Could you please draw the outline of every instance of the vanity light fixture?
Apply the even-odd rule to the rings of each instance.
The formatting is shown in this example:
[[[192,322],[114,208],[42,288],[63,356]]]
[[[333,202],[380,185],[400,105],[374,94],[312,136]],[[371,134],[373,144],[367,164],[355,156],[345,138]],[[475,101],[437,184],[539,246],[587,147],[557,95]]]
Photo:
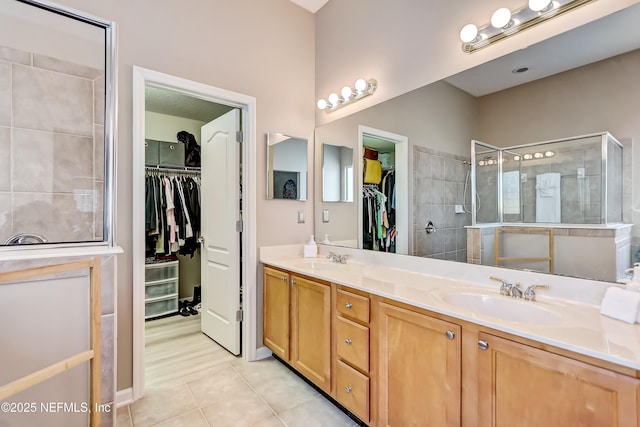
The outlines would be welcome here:
[[[466,24],[460,32],[460,38],[462,42],[462,51],[471,53],[528,28],[555,17],[596,0],[529,0],[527,5],[513,12],[507,8],[498,8],[491,17],[490,23],[479,28],[474,24]]]
[[[340,93],[341,97],[336,93],[332,93],[325,99],[319,99],[317,102],[317,108],[329,112],[370,95],[373,94],[377,87],[377,81],[373,79],[368,80],[362,79],[357,79],[353,88],[347,86],[343,87]]]

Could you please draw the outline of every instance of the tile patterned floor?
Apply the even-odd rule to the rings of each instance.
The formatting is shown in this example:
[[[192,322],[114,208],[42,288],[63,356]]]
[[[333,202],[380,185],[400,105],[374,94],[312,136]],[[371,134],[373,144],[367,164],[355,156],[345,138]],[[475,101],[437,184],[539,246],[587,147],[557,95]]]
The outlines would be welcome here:
[[[145,397],[129,405],[118,409],[116,426],[121,427],[155,426],[226,427],[279,427],[283,426],[298,427],[353,427],[357,424],[306,383],[278,361],[272,358],[254,362],[246,362],[220,349],[216,344],[209,357],[209,364],[206,368],[194,369],[187,355],[183,361],[177,360],[180,344],[173,350],[167,350],[171,356],[171,364],[158,352],[157,345],[160,341],[166,345],[171,340],[161,339],[148,332],[146,354],[153,355],[151,366],[147,366],[147,385]],[[200,342],[203,336],[199,331],[193,330],[188,333]],[[172,372],[162,373],[157,364],[163,365]],[[189,340],[183,336],[179,342],[184,347]],[[205,337],[207,346],[214,342]],[[186,370],[180,368],[180,364],[187,365]],[[193,342],[186,347],[194,349]]]

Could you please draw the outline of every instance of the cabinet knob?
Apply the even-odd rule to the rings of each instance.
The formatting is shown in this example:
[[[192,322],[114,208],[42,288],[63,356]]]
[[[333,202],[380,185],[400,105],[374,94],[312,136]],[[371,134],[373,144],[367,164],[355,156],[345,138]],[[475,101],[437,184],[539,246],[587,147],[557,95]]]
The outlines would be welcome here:
[[[352,389],[351,386],[346,386],[345,388],[345,392],[348,393],[350,393]]]
[[[480,349],[481,350],[487,350],[489,346],[488,342],[483,340],[479,340],[478,342],[478,346]]]
[[[453,331],[447,330],[445,333],[447,339],[452,340],[455,338],[455,333]]]
[[[347,345],[351,345],[352,341],[351,339],[345,339],[345,344]]]
[[[295,279],[291,279],[291,283],[292,285],[295,284],[296,284],[296,283]]]
[[[286,277],[284,276],[282,276],[281,279],[282,281],[286,281]]]
[[[350,303],[346,303],[345,306],[346,309],[350,309],[352,308],[352,304]]]

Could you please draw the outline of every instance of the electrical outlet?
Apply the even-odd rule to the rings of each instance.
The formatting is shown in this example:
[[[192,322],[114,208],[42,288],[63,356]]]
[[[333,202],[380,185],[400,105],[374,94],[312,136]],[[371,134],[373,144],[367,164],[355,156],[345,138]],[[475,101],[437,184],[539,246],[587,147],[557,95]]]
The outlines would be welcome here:
[[[577,168],[577,177],[578,179],[582,179],[585,178],[585,168]]]
[[[329,211],[330,210],[326,209],[322,211],[322,219],[323,223],[329,223]]]
[[[305,219],[304,210],[299,210],[298,213],[298,223],[305,223]]]

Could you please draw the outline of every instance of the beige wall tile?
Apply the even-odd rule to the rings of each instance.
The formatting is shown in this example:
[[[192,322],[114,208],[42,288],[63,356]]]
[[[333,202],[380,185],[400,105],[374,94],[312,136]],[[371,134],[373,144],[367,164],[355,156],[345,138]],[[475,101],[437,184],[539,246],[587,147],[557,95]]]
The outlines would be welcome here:
[[[13,193],[13,233],[26,232],[43,235],[47,240],[56,242],[81,241],[92,241],[94,234],[93,212],[83,212],[82,205],[85,203],[82,196],[40,193]]]
[[[101,369],[102,373],[101,386],[101,403],[113,403],[115,400],[115,314],[101,316]]]
[[[4,46],[0,46],[0,60],[27,65],[31,65],[32,58],[31,57],[31,53],[19,50]]]
[[[15,164],[21,166],[13,169],[14,191],[72,193],[78,190],[93,190],[93,142],[91,138],[45,132],[16,129],[14,133],[14,144],[12,144],[12,154]]]
[[[87,80],[58,73],[19,65],[13,65],[13,79],[12,83],[13,97],[13,125],[20,128],[33,129],[88,136],[93,136],[93,81]]]
[[[11,132],[9,127],[0,127],[0,152],[3,155],[0,155],[0,191],[11,191],[11,156],[6,154],[11,152]]]
[[[11,66],[9,63],[0,61],[0,126],[11,126]],[[0,49],[0,55],[1,53],[1,47]]]
[[[105,100],[105,77],[101,76],[94,80],[94,124],[104,124]]]
[[[11,193],[0,192],[0,243],[4,243],[11,235]]]
[[[105,168],[104,163],[105,159],[104,154],[104,125],[94,125],[94,137],[93,141],[94,149],[94,175],[97,180],[104,180],[104,172]]]
[[[73,63],[65,60],[42,55],[34,54],[33,57],[33,66],[39,68],[47,70],[54,71],[87,79],[93,80],[104,74],[104,70],[99,69],[80,64]]]

